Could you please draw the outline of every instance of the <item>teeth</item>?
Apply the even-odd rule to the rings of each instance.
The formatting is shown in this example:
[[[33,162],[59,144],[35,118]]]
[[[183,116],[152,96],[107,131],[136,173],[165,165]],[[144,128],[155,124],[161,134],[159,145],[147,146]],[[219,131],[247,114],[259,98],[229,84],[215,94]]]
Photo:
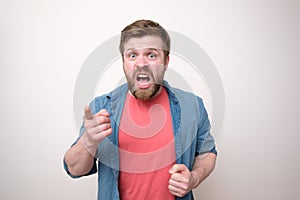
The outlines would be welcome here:
[[[147,78],[149,77],[145,74],[141,74],[137,76],[139,77],[137,78]]]
[[[146,82],[147,80],[147,82],[151,80],[150,79],[148,75],[146,74],[138,74],[137,77],[137,81],[142,81]]]

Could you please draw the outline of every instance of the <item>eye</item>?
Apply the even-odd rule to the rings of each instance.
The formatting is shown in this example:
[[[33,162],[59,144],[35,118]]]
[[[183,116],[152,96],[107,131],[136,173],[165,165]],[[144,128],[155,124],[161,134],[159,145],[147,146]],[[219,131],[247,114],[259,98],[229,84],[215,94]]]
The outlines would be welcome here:
[[[148,57],[151,59],[153,59],[157,57],[155,53],[152,52],[148,54]]]
[[[129,53],[128,56],[131,60],[132,59],[136,58],[136,54],[134,53]]]

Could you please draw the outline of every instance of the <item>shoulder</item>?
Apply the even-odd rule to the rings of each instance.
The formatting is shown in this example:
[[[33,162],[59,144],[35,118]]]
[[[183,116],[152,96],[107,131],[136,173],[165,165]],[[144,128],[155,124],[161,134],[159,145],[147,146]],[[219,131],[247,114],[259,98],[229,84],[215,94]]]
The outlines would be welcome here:
[[[128,87],[127,84],[123,84],[125,85],[122,85],[109,92],[109,93],[98,96],[95,97],[90,104],[91,107],[93,112],[97,113],[100,110],[104,108],[106,109],[109,107],[112,100],[113,99],[119,98],[122,96],[126,95]]]
[[[167,89],[169,92],[170,96],[172,96],[177,99],[183,103],[189,103],[196,102],[200,105],[203,105],[203,99],[199,96],[193,93],[194,92],[185,91],[181,89],[173,87],[168,87]]]

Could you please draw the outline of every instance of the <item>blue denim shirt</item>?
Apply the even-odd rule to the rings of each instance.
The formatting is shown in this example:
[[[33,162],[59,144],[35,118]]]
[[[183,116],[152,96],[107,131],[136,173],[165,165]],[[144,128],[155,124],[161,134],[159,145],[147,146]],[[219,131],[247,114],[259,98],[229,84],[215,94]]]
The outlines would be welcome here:
[[[175,88],[171,88],[165,80],[164,85],[167,91],[170,103],[175,143],[176,163],[186,165],[191,171],[193,166],[195,156],[208,152],[212,152],[216,154],[214,139],[210,132],[210,124],[206,110],[203,103],[202,99],[191,93],[180,90]],[[118,125],[120,121],[125,100],[128,89],[128,85],[124,84],[106,95],[96,97],[90,104],[91,109],[94,114],[98,112],[102,109],[106,109],[110,114],[111,124],[113,131],[113,133],[102,141],[99,145],[94,165],[90,172],[84,176],[95,174],[98,170],[98,200],[119,200],[119,194],[118,186],[119,176],[119,165],[118,142]],[[190,192],[183,197],[177,197],[176,200],[194,200],[192,192]],[[74,144],[75,144],[84,132],[84,127],[82,124],[79,136]],[[64,163],[65,169],[70,176],[74,178],[80,178],[71,175],[65,162]]]

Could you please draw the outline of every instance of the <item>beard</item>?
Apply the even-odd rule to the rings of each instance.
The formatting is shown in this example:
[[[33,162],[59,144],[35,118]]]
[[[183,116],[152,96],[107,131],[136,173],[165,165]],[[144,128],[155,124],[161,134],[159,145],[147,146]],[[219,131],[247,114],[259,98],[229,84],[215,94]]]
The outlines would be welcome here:
[[[160,88],[163,83],[164,72],[164,68],[161,72],[160,70],[157,76],[154,76],[154,75],[150,69],[146,67],[142,67],[144,68],[137,68],[134,70],[128,73],[125,73],[128,84],[129,89],[132,95],[136,98],[143,101],[151,99],[152,97],[156,95]],[[150,82],[151,82],[151,86],[149,88],[143,89],[145,88],[140,88],[136,86],[137,77],[139,73],[147,74],[148,77]]]
[[[131,91],[134,97],[138,99],[143,100],[143,101],[151,99],[156,94],[160,88],[161,85],[155,83],[154,85],[147,89],[137,89],[132,92],[133,91]]]

